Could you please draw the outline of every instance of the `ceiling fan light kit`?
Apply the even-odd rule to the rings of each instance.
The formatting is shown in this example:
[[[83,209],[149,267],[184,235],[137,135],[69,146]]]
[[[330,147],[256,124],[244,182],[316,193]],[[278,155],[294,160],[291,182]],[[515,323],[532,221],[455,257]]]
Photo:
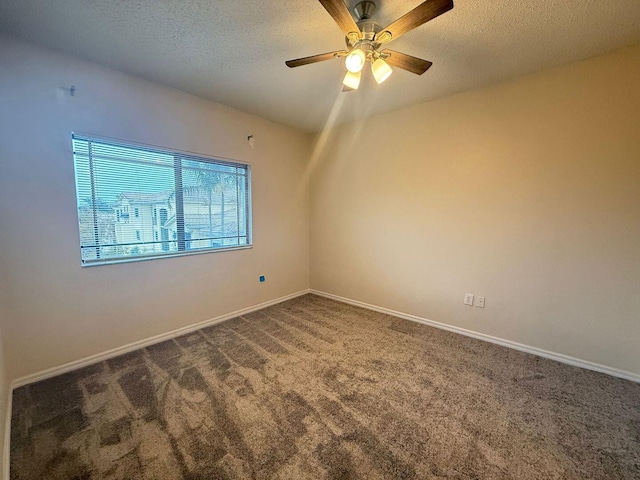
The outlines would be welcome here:
[[[371,0],[360,1],[354,8],[358,21],[353,18],[343,0],[319,0],[324,7],[345,34],[345,38],[348,50],[342,50],[286,61],[286,65],[291,68],[332,59],[344,57],[347,73],[343,81],[345,91],[356,90],[359,86],[363,68],[368,60],[371,64],[372,73],[378,85],[388,79],[393,71],[392,66],[420,75],[426,71],[433,63],[413,56],[387,49],[381,50],[382,45],[396,39],[405,33],[452,9],[453,0],[426,0],[409,12],[384,28],[370,19],[377,5]]]
[[[346,91],[354,90],[358,89],[360,83],[361,77],[361,72],[355,72],[347,71],[343,81],[343,86],[347,87]]]
[[[383,82],[392,74],[393,70],[382,58],[377,58],[372,64],[372,72],[375,79],[378,84],[380,84]]]
[[[358,48],[354,48],[345,58],[345,64],[348,71],[354,73],[360,72],[363,68],[365,64],[366,60],[366,55],[362,49]]]

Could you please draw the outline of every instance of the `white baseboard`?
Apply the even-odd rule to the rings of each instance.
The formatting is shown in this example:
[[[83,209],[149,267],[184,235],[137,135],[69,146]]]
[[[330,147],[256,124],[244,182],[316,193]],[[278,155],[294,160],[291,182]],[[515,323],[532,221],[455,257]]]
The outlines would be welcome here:
[[[627,371],[610,367],[558,353],[523,344],[497,337],[466,329],[434,321],[413,315],[362,302],[321,291],[311,289],[310,293],[370,310],[379,312],[416,322],[437,328],[510,348],[567,364],[606,374],[635,382],[640,383],[640,375]]]
[[[15,379],[10,384],[10,392],[14,389],[25,385],[56,376],[106,360],[124,354],[192,332],[208,326],[214,325],[239,316],[246,314],[310,293],[309,288],[298,292],[232,312],[194,324],[138,341],[84,358],[70,362],[32,374]]]

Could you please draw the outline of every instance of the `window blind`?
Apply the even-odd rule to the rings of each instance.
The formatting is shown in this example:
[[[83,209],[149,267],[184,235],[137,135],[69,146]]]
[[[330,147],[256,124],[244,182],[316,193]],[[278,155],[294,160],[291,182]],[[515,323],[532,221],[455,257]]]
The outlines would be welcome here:
[[[96,138],[74,134],[72,138],[76,183],[81,255],[82,263],[87,265],[243,247],[250,246],[250,166],[243,164],[159,148]]]

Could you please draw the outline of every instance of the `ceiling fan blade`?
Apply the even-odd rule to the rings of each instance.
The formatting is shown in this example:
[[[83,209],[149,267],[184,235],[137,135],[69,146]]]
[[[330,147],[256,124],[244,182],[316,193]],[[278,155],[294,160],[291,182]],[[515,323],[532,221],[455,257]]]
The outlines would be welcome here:
[[[417,27],[442,14],[452,9],[454,5],[452,0],[427,0],[415,8],[389,25],[378,33],[375,37],[375,41],[381,43],[386,43]]]
[[[346,5],[343,0],[319,0],[324,7],[348,38],[351,33],[356,33],[359,38],[360,34],[360,30]]]
[[[381,53],[389,56],[385,60],[389,65],[406,70],[415,74],[420,75],[422,74],[432,66],[432,62],[409,55],[391,50],[385,49]]]
[[[339,57],[345,56],[349,52],[342,50],[305,57],[286,61],[285,64],[291,68],[324,61]]]

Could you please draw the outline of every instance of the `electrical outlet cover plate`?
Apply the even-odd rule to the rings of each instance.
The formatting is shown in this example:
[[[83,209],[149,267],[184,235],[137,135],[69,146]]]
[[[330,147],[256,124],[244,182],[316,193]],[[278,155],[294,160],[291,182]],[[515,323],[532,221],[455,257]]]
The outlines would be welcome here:
[[[473,302],[474,296],[475,295],[466,293],[464,299],[464,304],[469,306],[473,305]]]
[[[479,296],[477,296],[476,299],[476,306],[482,308],[484,308],[485,304],[485,297]]]

